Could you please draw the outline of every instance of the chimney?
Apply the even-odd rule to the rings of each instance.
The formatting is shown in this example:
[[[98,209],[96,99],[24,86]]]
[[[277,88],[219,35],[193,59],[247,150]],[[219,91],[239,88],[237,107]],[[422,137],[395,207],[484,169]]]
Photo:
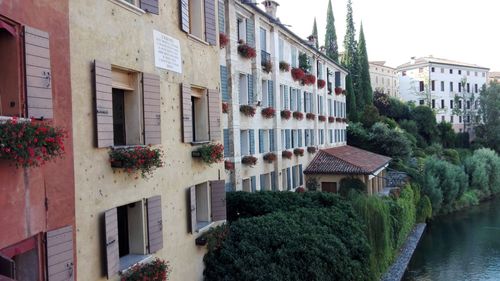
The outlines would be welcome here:
[[[412,56],[414,57],[411,57],[410,63],[413,65],[414,64],[415,64],[416,57]]]
[[[279,5],[279,3],[275,1],[271,0],[265,0],[267,1],[263,1],[262,3],[264,6],[267,14],[271,16],[272,18],[276,19],[277,9],[277,8]]]
[[[308,41],[308,44],[314,48],[316,47],[317,38],[313,35],[309,35],[311,36],[307,37]]]

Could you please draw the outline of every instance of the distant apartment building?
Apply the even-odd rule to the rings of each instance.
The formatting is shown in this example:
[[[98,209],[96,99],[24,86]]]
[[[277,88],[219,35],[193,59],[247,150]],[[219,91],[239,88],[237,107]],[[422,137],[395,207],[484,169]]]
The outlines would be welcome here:
[[[346,100],[342,90],[345,86],[346,70],[313,47],[313,43],[300,38],[277,20],[276,11],[278,4],[274,1],[264,1],[266,13],[254,4],[237,1],[225,1],[226,9],[224,21],[220,21],[220,29],[229,39],[229,44],[220,52],[221,84],[222,101],[227,105],[227,113],[222,115],[223,132],[226,160],[234,164],[234,169],[226,171],[226,185],[228,191],[291,190],[305,186],[303,172],[315,155],[315,150],[346,145]],[[291,73],[299,68],[299,61],[307,57],[310,64],[310,75],[314,75],[320,82],[315,81],[309,85],[293,79]],[[238,42],[246,44],[256,50],[256,59],[249,59],[239,54],[238,49],[242,46]],[[254,108],[255,116],[249,116],[241,113],[249,107]],[[274,116],[264,116],[271,109],[275,112]],[[287,71],[282,68],[286,65],[290,67]]]
[[[499,82],[500,82],[500,72],[489,72],[488,75],[488,84],[494,81]]]
[[[219,64],[219,53],[217,19],[219,9],[217,0],[192,1],[162,0],[94,0],[78,1],[70,1],[71,63],[71,80],[73,91],[73,113],[75,156],[77,248],[79,281],[118,280],[136,264],[145,263],[157,257],[168,261],[172,270],[170,280],[203,280],[203,258],[207,248],[196,240],[213,226],[226,220],[224,181],[225,174],[223,163],[206,164],[193,153],[206,143],[222,143]],[[146,180],[139,175],[129,175],[121,162],[110,163],[109,152],[131,153],[137,148],[160,148],[164,152],[162,166],[158,168]]]
[[[462,132],[464,123],[470,124],[475,121],[471,113],[478,109],[479,103],[476,101],[471,101],[471,97],[478,97],[482,86],[487,83],[488,69],[477,65],[459,62],[445,59],[430,57],[421,57],[423,58],[413,59],[409,62],[402,65],[397,68],[400,85],[400,92],[401,98],[405,101],[412,101],[417,105],[426,105],[432,108],[436,114],[437,122],[450,122],[456,132]],[[455,99],[456,96],[460,97],[460,101]],[[471,130],[470,126],[467,131]]]
[[[378,91],[392,97],[399,98],[399,80],[396,69],[385,65],[386,61],[373,61],[369,63],[369,68],[371,83],[373,91]]]

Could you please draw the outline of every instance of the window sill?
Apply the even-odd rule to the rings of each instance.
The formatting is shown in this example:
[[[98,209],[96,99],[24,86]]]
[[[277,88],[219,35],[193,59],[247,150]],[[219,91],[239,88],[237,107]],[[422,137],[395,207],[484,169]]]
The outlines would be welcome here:
[[[210,44],[204,40],[196,36],[189,33],[188,34],[187,33],[188,37],[188,38],[192,39],[194,41],[198,42],[207,46],[210,46]]]
[[[138,7],[127,2],[123,0],[107,0],[125,9],[138,15],[142,15],[146,13],[146,12]]]
[[[124,256],[120,258],[120,268],[119,273],[122,274],[126,273],[128,271],[138,264],[142,264],[147,263],[151,260],[153,256],[151,255],[147,255],[129,254],[131,255]]]
[[[207,144],[211,143],[210,142],[209,140],[205,141],[199,141],[191,142],[191,146],[199,146]]]

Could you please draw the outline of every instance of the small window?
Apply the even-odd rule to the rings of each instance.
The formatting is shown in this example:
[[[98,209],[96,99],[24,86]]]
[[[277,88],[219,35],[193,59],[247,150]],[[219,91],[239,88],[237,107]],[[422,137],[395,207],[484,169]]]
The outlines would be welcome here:
[[[435,68],[433,66],[431,69],[431,72],[435,72]]]
[[[204,182],[206,183],[199,184],[195,186],[196,200],[196,230],[199,230],[211,223],[211,211],[210,200],[210,187],[208,182]]]
[[[471,105],[470,101],[468,99],[466,102],[466,108],[469,109],[470,109]]]
[[[450,92],[453,92],[453,82],[450,82]]]
[[[435,82],[433,79],[431,82],[431,90],[434,91],[435,91]]]
[[[424,105],[424,100],[422,99],[420,100],[419,101],[419,105]]]
[[[478,72],[476,70],[475,74],[476,78],[478,76]]]
[[[453,74],[453,69],[449,69],[449,73],[452,74]]]
[[[444,90],[445,86],[445,82],[443,81],[442,80],[440,84],[442,93],[445,89]]]
[[[238,18],[237,20],[237,24],[238,40],[241,40],[246,41],[246,26],[245,19],[241,18]]]
[[[441,101],[441,109],[444,109],[445,105],[445,101],[443,98]]]
[[[470,83],[467,83],[466,85],[467,89],[467,93],[470,93]]]
[[[193,138],[194,142],[202,142],[209,141],[209,133],[208,129],[209,127],[208,105],[208,101],[207,90],[202,88],[193,87],[191,88],[192,116]]]
[[[441,117],[441,122],[444,123],[445,121],[445,117],[443,114]]]
[[[189,0],[189,11],[190,29],[190,33],[196,37],[200,39],[205,40],[205,23],[204,1],[200,0]]]
[[[462,100],[459,100],[458,103],[458,107],[459,109],[463,109],[462,104]]]
[[[453,109],[454,107],[454,101],[452,100],[450,100],[450,109]]]
[[[459,123],[462,123],[462,116],[459,116]]]
[[[248,95],[248,76],[245,74],[240,74],[239,77],[239,95],[240,103],[241,105],[245,105],[249,104]]]
[[[474,92],[477,93],[478,93],[478,84],[475,84],[474,87]]]
[[[332,193],[336,193],[338,192],[337,187],[337,182],[322,182],[321,185],[321,191],[324,192]]]
[[[432,107],[434,110],[435,106],[435,99],[432,99]]]
[[[462,74],[462,70],[458,70],[458,74],[461,75]]]
[[[450,123],[453,123],[454,121],[454,117],[452,114],[450,117]]]
[[[422,92],[425,90],[424,87],[424,81],[419,81],[419,91]]]

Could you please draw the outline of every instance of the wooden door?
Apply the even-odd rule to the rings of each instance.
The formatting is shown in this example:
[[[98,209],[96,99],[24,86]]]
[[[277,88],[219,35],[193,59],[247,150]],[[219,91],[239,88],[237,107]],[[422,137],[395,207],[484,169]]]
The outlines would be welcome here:
[[[321,190],[324,192],[336,193],[338,192],[337,187],[337,183],[335,182],[322,182],[321,185]]]

